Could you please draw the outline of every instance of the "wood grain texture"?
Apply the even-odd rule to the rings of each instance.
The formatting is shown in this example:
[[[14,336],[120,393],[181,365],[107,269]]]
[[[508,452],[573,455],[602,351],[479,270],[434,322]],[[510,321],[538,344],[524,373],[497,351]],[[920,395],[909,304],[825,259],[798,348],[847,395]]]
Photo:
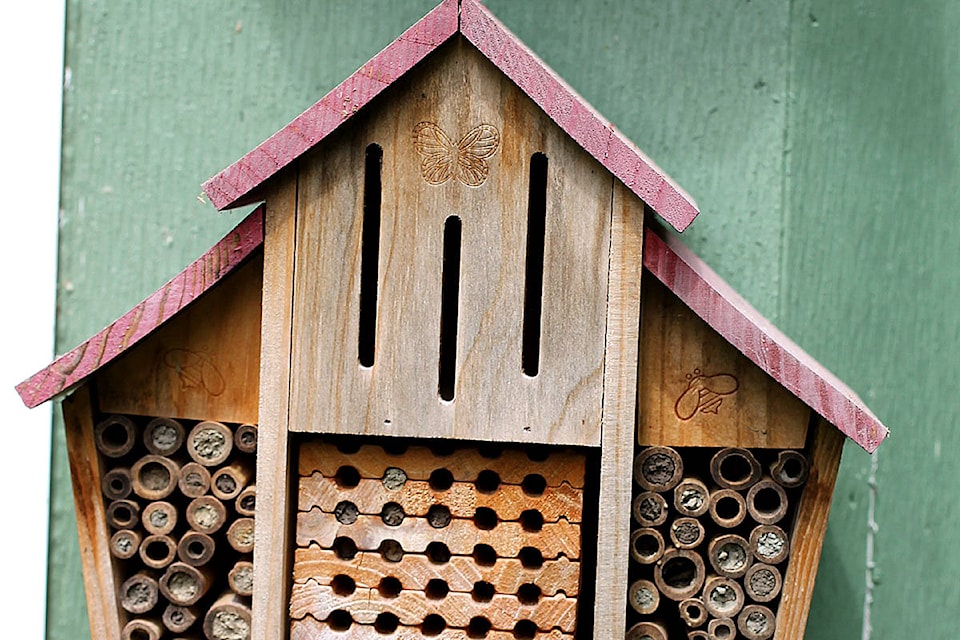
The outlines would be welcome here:
[[[290,640],[341,640],[346,637],[343,631],[335,630],[328,624],[310,616],[294,621],[291,626]],[[349,630],[350,640],[419,640],[424,637],[421,626],[399,626],[394,632],[386,634],[380,632],[374,626],[356,625]],[[448,627],[439,633],[431,637],[435,640],[469,640],[468,630]],[[529,640],[573,640],[573,634],[567,634],[557,629],[549,631],[539,631]],[[484,637],[488,640],[514,640],[515,636],[513,631],[501,631],[491,629]]]
[[[83,385],[62,403],[67,440],[67,448],[72,476],[80,549],[80,557],[87,590],[87,606],[91,637],[109,640],[120,640],[122,626],[127,620],[117,603],[118,575],[113,566],[109,545],[108,529],[100,489],[101,470],[93,433],[94,425],[89,386]]]
[[[18,385],[17,390],[26,405],[33,407],[53,397],[79,382],[130,349],[236,269],[263,242],[262,209],[252,213],[232,231],[179,274],[124,315],[85,342],[60,357],[49,366]]]
[[[818,568],[844,441],[843,436],[824,420],[820,419],[817,424],[809,457],[811,468],[797,511],[794,528],[790,536],[791,542],[790,562],[783,580],[781,601],[778,610],[775,640],[790,640],[804,636],[811,601]]]
[[[767,448],[804,448],[811,410],[737,350],[655,278],[647,277],[644,282],[641,330],[641,371],[639,389],[639,418],[636,441],[641,445]]]
[[[303,162],[301,171],[293,336],[291,430],[562,444],[599,445],[611,181],[608,173],[549,121],[541,110],[462,38],[438,50],[429,62],[394,85],[379,106],[356,117],[348,129],[323,141]],[[415,126],[424,121],[436,122],[455,141],[482,122],[500,130],[500,152],[487,160],[491,175],[480,187],[470,188],[453,179],[435,187],[421,178],[421,159],[411,139]],[[521,352],[529,162],[536,151],[549,157],[539,373],[531,378],[521,370]],[[363,368],[358,361],[359,320],[360,224],[363,199],[361,174],[366,146],[374,142],[383,148],[381,225],[375,364]],[[443,228],[448,215],[458,215],[463,223],[455,398],[445,402],[438,394]],[[449,86],[461,87],[454,100],[446,95]]]
[[[692,252],[676,239],[650,232],[645,235],[644,266],[698,315],[749,359],[770,375],[779,383],[869,452],[874,451],[888,434],[886,427],[869,410],[855,393],[764,318]]]
[[[251,192],[337,129],[364,106],[456,32],[458,17],[458,0],[443,0],[440,4],[337,87],[252,151],[204,184],[204,191],[218,210],[242,204]]]

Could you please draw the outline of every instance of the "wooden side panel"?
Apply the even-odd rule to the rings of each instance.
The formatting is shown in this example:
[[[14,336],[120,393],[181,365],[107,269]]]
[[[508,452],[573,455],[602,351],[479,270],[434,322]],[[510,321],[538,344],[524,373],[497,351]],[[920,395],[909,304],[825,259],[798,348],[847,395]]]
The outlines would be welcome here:
[[[286,636],[286,609],[291,560],[289,551],[289,488],[290,456],[288,446],[289,381],[291,306],[294,260],[297,187],[296,175],[288,175],[279,180],[275,191],[268,196],[265,223],[263,285],[263,318],[261,338],[259,427],[257,457],[257,501],[254,558],[254,589],[252,601],[252,640],[275,640]]]
[[[382,98],[381,106],[357,117],[349,129],[325,141],[304,165],[300,190],[292,368],[291,430],[599,445],[600,433],[611,180],[604,168],[588,157],[503,75],[461,38],[439,50],[428,66],[408,76]],[[521,371],[521,357],[530,158],[537,151],[548,156],[540,363],[539,374],[532,378]],[[375,363],[362,368],[358,360],[358,320],[365,149],[372,143],[383,148]],[[445,402],[437,394],[445,222],[450,215],[462,220],[454,400]],[[414,128],[425,121],[440,129],[437,146],[463,144],[460,160],[488,177],[479,181],[452,168],[414,144]],[[482,124],[499,139],[494,152],[482,159],[468,134]]]
[[[809,408],[738,351],[654,277],[646,277],[644,281],[644,302],[642,307],[640,400],[637,442],[642,445],[772,448],[804,448],[810,413]]]
[[[139,344],[137,348],[105,369],[98,377],[97,391],[101,410],[106,413],[120,413],[204,420],[257,423],[260,345],[261,296],[263,265],[262,255],[257,255],[205,295],[187,310]]]
[[[810,455],[810,474],[801,499],[791,536],[792,546],[788,570],[784,579],[775,640],[790,640],[802,638],[804,634],[818,568],[845,436],[825,420],[819,419]]]
[[[629,548],[634,430],[636,413],[641,283],[642,248],[644,204],[617,181],[613,189],[609,279],[609,300],[607,316],[606,358],[604,372],[604,401],[600,481],[594,637],[624,637],[626,620],[627,569],[626,552]]]
[[[108,545],[109,538],[100,486],[100,470],[99,455],[95,446],[93,417],[89,386],[83,385],[62,402],[69,461],[73,486],[76,515],[91,637],[109,640],[120,640],[122,620],[116,597],[117,581]]]

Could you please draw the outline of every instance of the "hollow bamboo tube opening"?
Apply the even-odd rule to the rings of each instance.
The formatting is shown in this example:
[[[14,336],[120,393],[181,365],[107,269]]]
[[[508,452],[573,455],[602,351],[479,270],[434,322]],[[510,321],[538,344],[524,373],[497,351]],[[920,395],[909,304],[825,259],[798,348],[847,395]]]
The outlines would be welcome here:
[[[216,549],[215,542],[211,536],[195,531],[189,531],[182,536],[178,544],[177,553],[180,561],[192,566],[202,566],[208,563],[213,557]]]
[[[255,453],[257,448],[258,426],[251,424],[242,424],[237,429],[234,435],[234,446],[240,451],[244,453]]]
[[[237,594],[243,596],[248,596],[252,595],[253,589],[253,565],[251,561],[242,560],[237,562],[228,574],[228,586]]]
[[[203,597],[213,584],[214,580],[214,573],[208,567],[194,567],[184,563],[178,562],[172,564],[159,580],[159,590],[171,603],[183,606],[191,606]]]
[[[239,638],[248,638],[250,633],[251,617],[250,607],[237,595],[228,591],[221,595],[211,607],[204,618],[203,629],[206,636],[209,640],[235,640]]]
[[[651,528],[643,528],[635,531],[631,534],[630,545],[630,553],[632,558],[637,562],[641,564],[652,564],[658,561],[663,555],[665,546],[662,535],[658,530]]]
[[[732,528],[742,524],[747,514],[746,504],[742,495],[735,490],[727,489],[723,489],[712,492],[708,511],[715,523],[724,528]]]
[[[776,619],[774,614],[769,608],[762,605],[752,604],[744,607],[737,619],[737,626],[742,634],[748,640],[767,640],[772,637],[776,629]]]
[[[177,510],[171,503],[164,501],[155,501],[147,504],[142,511],[141,520],[144,527],[149,534],[162,535],[171,533],[176,526],[178,518]]]
[[[130,470],[125,467],[117,467],[106,472],[101,479],[101,491],[108,500],[122,500],[128,498],[132,492],[132,481]]]
[[[636,521],[643,526],[650,527],[657,526],[665,522],[669,511],[667,503],[665,499],[661,494],[654,492],[646,492],[638,494],[633,502],[632,507],[633,515]]]
[[[178,483],[179,488],[182,494],[189,498],[197,498],[205,494],[209,491],[211,483],[211,477],[209,471],[203,466],[195,462],[191,462],[186,464],[181,468]]]
[[[786,493],[782,486],[769,479],[763,479],[751,487],[747,495],[746,502],[748,511],[752,518],[760,524],[772,525],[782,520],[786,513],[789,505]]]
[[[702,599],[707,610],[710,614],[718,618],[732,618],[738,614],[745,604],[744,591],[738,582],[732,579],[721,576],[714,576],[707,579],[704,587]]]
[[[150,535],[143,539],[139,548],[139,555],[143,563],[150,568],[161,569],[173,562],[176,557],[177,546],[174,540],[170,536],[164,535]]]
[[[725,534],[712,539],[708,547],[708,558],[711,565],[716,572],[722,576],[730,578],[738,578],[744,575],[752,564],[753,556],[751,552],[749,542],[741,536],[733,534]]]
[[[788,557],[790,549],[789,540],[783,529],[775,525],[761,525],[756,527],[751,531],[749,541],[751,551],[759,562],[770,564],[778,564]]]
[[[683,517],[685,518],[679,518],[672,522],[669,529],[669,536],[675,547],[682,549],[692,549],[698,546],[703,542],[705,535],[705,531],[703,525],[695,518]]]
[[[119,458],[130,452],[136,443],[136,427],[130,419],[119,415],[109,416],[94,427],[94,438],[97,449],[104,455],[110,458]]]
[[[631,583],[628,590],[628,603],[636,612],[642,615],[647,615],[652,613],[658,608],[660,599],[659,592],[652,581],[641,579]]]
[[[809,464],[806,458],[803,454],[793,450],[779,451],[777,460],[770,467],[771,478],[785,488],[793,488],[801,486],[806,482],[809,474]]]
[[[109,544],[110,551],[113,556],[120,559],[129,559],[137,554],[141,541],[141,535],[136,531],[127,529],[123,529],[116,532],[112,535]]]
[[[699,630],[688,632],[687,636],[688,640],[711,640],[710,635],[705,631]]]
[[[173,633],[181,633],[188,630],[198,618],[198,609],[195,607],[185,607],[180,605],[170,604],[165,609],[162,615],[162,621],[164,626]]]
[[[128,622],[123,628],[121,632],[121,636],[122,640],[160,640],[163,630],[159,622],[151,619],[135,619]]]
[[[745,490],[759,480],[761,475],[761,467],[752,453],[746,449],[729,447],[720,450],[712,458],[710,462],[710,472],[715,482],[722,488],[736,490]]]
[[[728,618],[720,618],[711,621],[708,625],[708,638],[711,640],[731,640],[735,638],[737,634],[736,630],[736,626],[733,620]]]
[[[118,529],[131,529],[137,526],[139,519],[140,507],[137,502],[129,500],[116,500],[107,506],[105,514],[107,524]]]
[[[183,443],[185,435],[184,427],[176,420],[168,418],[155,418],[148,423],[144,430],[143,439],[144,445],[151,454],[166,456],[170,456],[180,449]]]
[[[648,491],[668,491],[674,488],[681,480],[683,476],[683,462],[677,451],[669,447],[653,446],[642,450],[634,459],[634,477],[638,484]]]
[[[235,499],[254,476],[254,468],[252,462],[245,460],[237,460],[232,463],[215,471],[211,476],[211,492],[218,498],[225,501]]]
[[[171,459],[161,456],[149,454],[136,461],[131,468],[131,473],[134,493],[138,496],[147,500],[162,500],[171,494],[178,485],[180,470],[178,465]]]
[[[195,462],[208,467],[222,464],[229,456],[232,450],[234,439],[233,434],[228,427],[218,422],[206,421],[197,424],[190,432],[187,438],[187,450],[190,456]]]
[[[254,545],[254,518],[237,518],[230,526],[226,535],[228,542],[233,549],[241,553],[249,553],[253,551]]]
[[[708,615],[707,610],[702,600],[698,598],[689,598],[682,601],[679,605],[679,614],[685,625],[691,628],[695,628],[701,626],[706,622]]]
[[[227,515],[226,510],[222,502],[213,496],[205,495],[192,500],[186,507],[186,518],[191,528],[202,533],[211,534],[221,529],[225,524]]]
[[[629,629],[625,635],[626,640],[669,640],[666,629],[658,623],[644,621],[636,624]]]
[[[664,596],[678,602],[694,596],[703,585],[705,577],[704,562],[700,555],[693,551],[670,548],[665,551],[660,562],[654,568],[654,582]]]
[[[243,489],[237,497],[235,503],[235,510],[239,515],[244,516],[251,517],[255,515],[256,501],[256,485],[249,485]]]
[[[158,599],[158,582],[149,572],[139,572],[122,583],[120,590],[120,603],[122,608],[132,614],[142,614],[148,612],[156,606]]]
[[[710,493],[706,485],[697,478],[684,478],[674,490],[674,506],[680,514],[690,517],[699,517],[705,514],[709,508]]]
[[[751,566],[744,577],[744,589],[748,596],[755,602],[764,603],[774,600],[780,593],[782,586],[782,577],[779,570],[775,566],[759,563]]]

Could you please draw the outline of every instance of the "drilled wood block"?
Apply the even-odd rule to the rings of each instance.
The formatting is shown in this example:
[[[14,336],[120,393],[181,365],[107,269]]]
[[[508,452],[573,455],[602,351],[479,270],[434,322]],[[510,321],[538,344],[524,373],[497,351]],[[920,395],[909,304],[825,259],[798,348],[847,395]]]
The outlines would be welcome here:
[[[291,627],[290,640],[420,640],[424,637],[423,630],[418,626],[413,627],[400,625],[392,632],[383,632],[370,625],[352,625],[345,629],[332,627],[329,623],[315,619],[311,616],[307,616],[300,620],[295,620]],[[430,637],[436,640],[468,640],[472,637],[466,629],[448,628]],[[573,640],[574,635],[556,629],[548,631],[537,631],[535,635],[529,636],[530,640]],[[516,637],[512,631],[491,630],[484,636],[485,640],[515,640]]]

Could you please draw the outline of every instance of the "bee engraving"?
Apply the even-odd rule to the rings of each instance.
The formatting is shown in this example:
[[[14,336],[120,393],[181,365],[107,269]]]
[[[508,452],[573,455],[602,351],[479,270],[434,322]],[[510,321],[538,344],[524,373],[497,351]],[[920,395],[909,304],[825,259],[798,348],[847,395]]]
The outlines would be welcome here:
[[[413,146],[421,157],[421,174],[425,181],[432,185],[442,185],[452,178],[467,186],[477,187],[483,184],[489,175],[489,166],[486,159],[494,155],[498,149],[500,142],[500,134],[494,125],[481,124],[473,128],[456,143],[436,124],[431,122],[420,122],[413,130]]]
[[[226,384],[222,375],[211,359],[205,355],[188,349],[174,348],[166,352],[163,357],[163,364],[176,372],[180,380],[181,390],[196,388],[202,389],[213,396],[219,396],[224,392]]]
[[[699,412],[704,414],[711,413],[717,415],[724,397],[729,396],[736,392],[739,386],[737,378],[732,375],[722,373],[710,376],[704,375],[699,368],[695,368],[692,373],[685,375],[688,383],[686,388],[675,403],[675,414],[682,421],[687,421],[691,419]]]

